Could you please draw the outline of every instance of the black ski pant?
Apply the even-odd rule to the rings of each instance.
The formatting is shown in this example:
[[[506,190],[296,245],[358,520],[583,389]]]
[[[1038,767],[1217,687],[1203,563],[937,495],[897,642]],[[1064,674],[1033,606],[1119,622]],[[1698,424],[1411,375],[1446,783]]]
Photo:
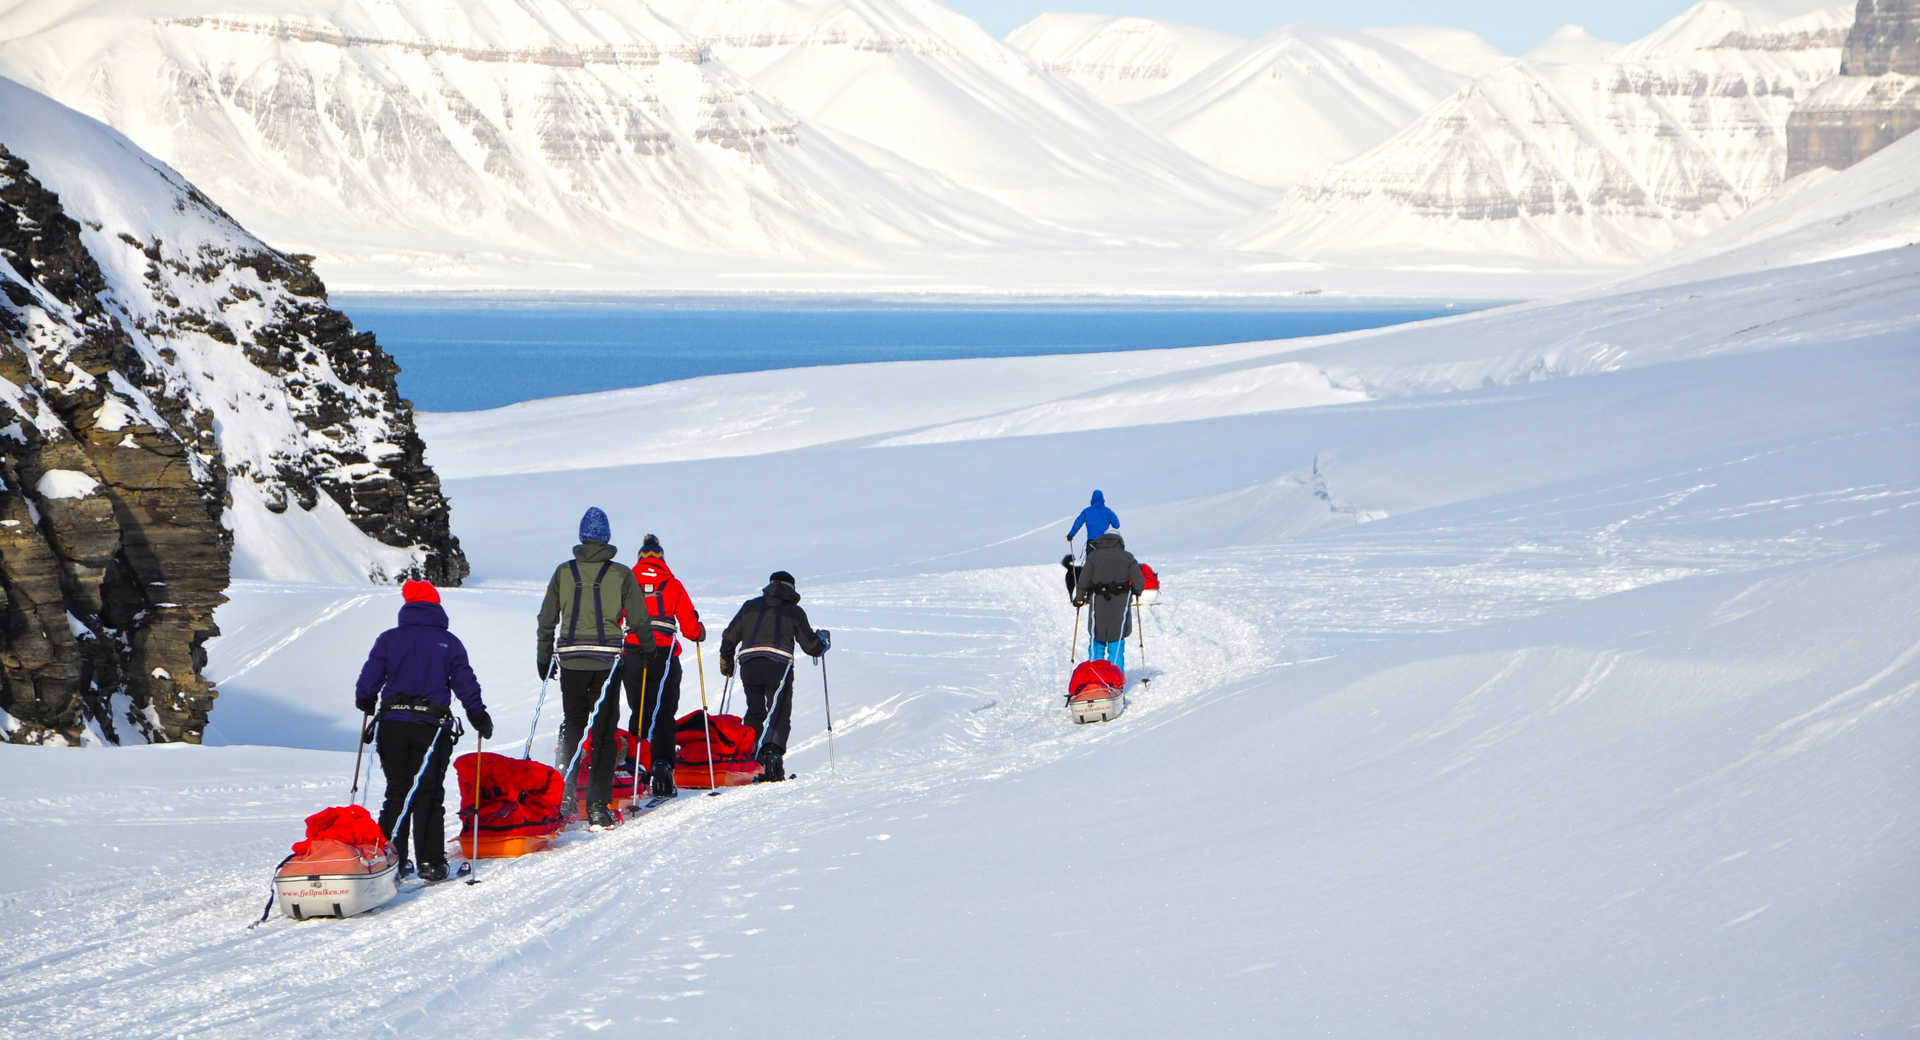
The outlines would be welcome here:
[[[588,771],[587,805],[609,805],[617,752],[615,735],[619,719],[618,695],[609,683],[619,681],[611,673],[620,669],[617,664],[611,669],[560,669],[564,721],[560,738],[558,767],[566,769],[591,721],[590,765]],[[565,780],[570,798],[575,787],[579,766],[577,762]]]
[[[793,688],[792,668],[787,660],[757,658],[742,661],[740,668],[741,682],[747,698],[747,711],[743,722],[762,733],[761,752],[783,755],[790,735]]]
[[[454,747],[450,726],[432,723],[383,720],[379,727],[377,753],[388,785],[378,823],[401,859],[408,858],[409,821],[420,865],[445,864],[444,780]],[[410,789],[414,791],[410,807],[405,808],[410,820],[401,819]]]
[[[639,648],[627,649],[622,667],[629,712],[629,731],[639,740],[650,741],[654,759],[670,764],[676,759],[676,734],[682,670],[678,657],[672,653],[672,647],[655,647],[651,653]],[[639,716],[643,703],[647,716],[643,723]]]

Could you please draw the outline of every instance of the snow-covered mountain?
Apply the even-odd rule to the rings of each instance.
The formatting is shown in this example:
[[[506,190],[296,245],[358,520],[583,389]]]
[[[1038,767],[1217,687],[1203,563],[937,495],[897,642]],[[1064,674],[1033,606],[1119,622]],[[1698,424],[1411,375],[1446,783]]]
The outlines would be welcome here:
[[[1680,281],[1747,273],[1790,264],[1803,264],[1920,244],[1920,134],[1911,134],[1842,172],[1820,167],[1789,180],[1748,211],[1706,236],[1660,258],[1651,272],[1636,274],[1626,285],[1669,284]]]
[[[1037,70],[1033,62],[970,20],[928,0],[656,0],[650,8],[672,22],[708,54],[812,125],[879,151],[875,162],[891,171],[910,163],[920,179],[950,182],[1047,224],[1118,234],[1184,237],[1192,227],[1235,214],[1248,199],[1244,187],[1184,154],[1094,99]]]
[[[1585,27],[1565,24],[1521,56],[1534,64],[1595,64],[1607,61],[1622,48],[1620,44],[1595,37]]]
[[[1540,263],[1575,265],[1648,259],[1709,231],[1764,197],[1784,178],[1786,121],[1795,104],[1838,69],[1837,11],[1782,22],[1763,22],[1716,2],[1707,1],[1601,63],[1516,61],[1474,81],[1378,148],[1323,173],[1281,201],[1242,242],[1312,258],[1397,257],[1403,263]]]
[[[1102,100],[1118,106],[1140,101],[1179,87],[1207,67],[1248,43],[1247,39],[1227,33],[1163,20],[1090,14],[1048,12],[1009,32],[1006,43],[1035,60],[1043,69],[1063,77]]]
[[[1420,116],[1459,85],[1460,77],[1374,35],[1309,25],[1288,25],[1272,31],[1218,60],[1177,88],[1132,107],[1142,120],[1209,164],[1256,183],[1278,186],[1291,185],[1374,146]]]
[[[1510,57],[1479,35],[1469,30],[1438,26],[1396,26],[1365,29],[1364,33],[1418,55],[1432,65],[1465,78],[1472,78],[1486,73],[1508,61]]]
[[[1238,186],[1033,66],[970,22],[923,0],[847,0],[611,6],[543,0],[446,5],[345,0],[319,12],[282,0],[235,9],[209,0],[91,4],[35,0],[0,19],[0,69],[110,124],[182,171],[264,235],[329,257],[392,266],[414,259],[452,278],[464,267],[546,261],[548,282],[582,263],[655,272],[732,259],[817,269],[881,267],[921,249],[947,255],[986,248],[1042,249],[1159,235],[1169,227],[1220,226],[1250,205]]]
[[[230,576],[365,583],[415,574],[455,585],[467,572],[438,479],[426,465],[409,404],[397,396],[394,361],[334,309],[304,258],[280,253],[253,237],[192,185],[115,132],[9,80],[0,79],[0,447],[0,577],[8,595],[0,660],[6,736],[13,740],[199,740],[214,693],[200,671]]]

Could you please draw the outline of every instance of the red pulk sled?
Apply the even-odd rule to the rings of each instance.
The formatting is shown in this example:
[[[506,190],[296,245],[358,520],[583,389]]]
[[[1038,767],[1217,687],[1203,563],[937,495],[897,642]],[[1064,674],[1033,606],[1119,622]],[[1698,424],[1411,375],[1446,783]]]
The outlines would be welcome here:
[[[1157,575],[1151,567],[1143,563],[1139,565],[1143,579],[1143,590],[1138,597],[1137,603],[1142,606],[1152,605],[1158,598],[1160,594],[1160,582]]]
[[[611,788],[610,806],[617,812],[630,808],[637,799],[639,790],[634,773],[627,766],[628,761],[638,757],[644,762],[646,756],[638,752],[643,743],[635,740],[633,735],[625,729],[617,729],[615,735],[617,757]],[[587,797],[592,755],[590,746],[591,734],[583,737],[576,781],[576,794],[581,814],[586,813],[588,806]]]
[[[398,892],[398,859],[379,826],[364,807],[351,805],[324,809],[306,819],[306,839],[292,846],[293,852],[276,870],[275,895],[284,914],[297,920],[315,917],[346,918],[384,904]]]
[[[565,784],[562,773],[545,763],[478,751],[460,756],[454,763],[460,786],[462,830],[458,841],[463,855],[469,858],[517,857],[544,848],[564,826]],[[476,764],[481,773],[476,813],[475,780]]]
[[[1119,668],[1110,661],[1100,660],[1087,660],[1076,667],[1070,680],[1066,706],[1070,719],[1079,724],[1107,721],[1118,717],[1126,708],[1125,688],[1126,678]]]
[[[754,756],[759,734],[737,716],[723,714],[709,715],[702,710],[697,710],[677,719],[676,738],[678,749],[674,778],[677,788],[703,789],[751,784],[762,770]]]

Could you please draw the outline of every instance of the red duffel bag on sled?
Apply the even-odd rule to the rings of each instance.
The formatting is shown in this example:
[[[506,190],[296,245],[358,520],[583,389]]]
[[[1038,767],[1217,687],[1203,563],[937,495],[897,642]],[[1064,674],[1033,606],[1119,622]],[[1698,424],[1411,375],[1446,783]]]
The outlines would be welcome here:
[[[469,858],[518,857],[545,847],[564,826],[565,785],[562,773],[545,763],[490,753],[468,753],[454,760],[460,788],[462,827],[459,842],[463,854]],[[476,769],[480,786],[477,811],[475,797]]]
[[[274,879],[275,895],[284,914],[297,920],[315,917],[348,917],[387,903],[398,891],[398,859],[379,826],[364,807],[351,805],[324,809],[306,819],[306,839],[293,845],[291,855],[279,865]]]
[[[1106,721],[1119,716],[1125,709],[1125,688],[1127,680],[1121,670],[1112,662],[1104,660],[1087,660],[1076,667],[1070,679],[1066,705],[1069,716],[1076,723],[1088,723]]]
[[[697,789],[752,784],[762,770],[754,756],[759,734],[735,715],[719,714],[710,715],[702,710],[696,710],[676,720],[677,754],[673,779],[677,787]]]

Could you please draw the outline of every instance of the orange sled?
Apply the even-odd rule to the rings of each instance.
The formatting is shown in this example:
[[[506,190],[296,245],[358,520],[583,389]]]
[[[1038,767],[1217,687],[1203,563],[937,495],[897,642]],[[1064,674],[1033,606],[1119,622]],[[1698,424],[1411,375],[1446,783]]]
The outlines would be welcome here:
[[[763,769],[757,761],[725,761],[712,763],[711,774],[707,763],[677,763],[674,772],[674,780],[677,787],[691,789],[704,789],[747,785],[755,782]]]
[[[275,896],[283,913],[296,920],[318,917],[346,918],[389,902],[398,891],[398,858],[365,808],[356,805],[326,809],[307,818],[307,839],[294,845],[292,854],[277,867],[274,882]]]
[[[1089,660],[1077,666],[1072,676],[1066,706],[1069,717],[1078,724],[1108,721],[1119,716],[1126,708],[1125,686],[1127,680],[1118,667],[1105,660]]]
[[[565,784],[561,773],[545,763],[488,753],[469,753],[454,760],[461,793],[459,848],[468,858],[497,858],[522,856],[546,847],[564,826]],[[476,799],[476,774],[480,788]]]

